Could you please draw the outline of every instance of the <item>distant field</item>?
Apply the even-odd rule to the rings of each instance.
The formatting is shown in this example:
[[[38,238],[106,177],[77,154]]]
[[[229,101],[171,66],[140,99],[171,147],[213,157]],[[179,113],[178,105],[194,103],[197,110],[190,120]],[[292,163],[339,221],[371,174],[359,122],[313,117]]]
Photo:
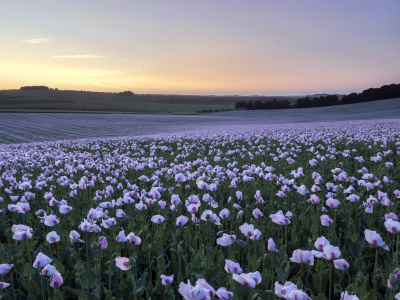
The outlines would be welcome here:
[[[127,96],[118,96],[113,93],[87,92],[81,91],[67,91],[45,90],[41,91],[27,90],[5,90],[0,92],[0,111],[25,112],[79,112],[102,113],[145,113],[168,114],[195,114],[199,111],[218,110],[233,110],[234,106],[237,101],[267,101],[273,99],[295,101],[297,96],[290,97],[240,96],[209,96],[187,95],[162,95],[146,94]]]
[[[53,113],[0,113],[0,143],[13,143],[37,141],[52,141],[64,139],[95,138],[167,134],[177,134],[226,131],[237,129],[247,129],[253,131],[264,128],[284,128],[288,126],[298,127],[311,122],[318,128],[322,123],[339,121],[348,122],[362,120],[360,124],[365,121],[380,119],[384,122],[389,119],[400,121],[400,98],[380,101],[319,108],[271,110],[234,111],[200,115],[175,115],[111,114]]]

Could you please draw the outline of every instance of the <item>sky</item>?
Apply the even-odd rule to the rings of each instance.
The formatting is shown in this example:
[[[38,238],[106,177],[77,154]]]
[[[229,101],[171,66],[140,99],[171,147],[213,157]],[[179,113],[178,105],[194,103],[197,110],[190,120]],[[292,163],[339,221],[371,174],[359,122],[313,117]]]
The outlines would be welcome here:
[[[0,89],[15,89],[27,85],[42,85],[62,89],[113,92],[129,90],[139,94],[179,94],[224,95],[228,94],[253,95],[298,95],[318,93],[340,93],[359,92],[367,88],[400,82],[400,1],[396,0],[272,0],[45,0],[20,0],[16,1],[0,0]]]

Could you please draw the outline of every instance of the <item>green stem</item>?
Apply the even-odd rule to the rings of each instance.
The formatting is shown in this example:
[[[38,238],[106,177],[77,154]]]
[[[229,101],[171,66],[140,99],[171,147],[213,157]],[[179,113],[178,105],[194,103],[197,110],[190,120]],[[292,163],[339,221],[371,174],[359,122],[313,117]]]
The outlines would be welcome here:
[[[332,261],[330,264],[330,279],[329,294],[329,300],[331,300],[331,296],[332,282]]]
[[[377,286],[376,273],[376,269],[378,262],[378,252],[379,248],[377,246],[376,248],[376,252],[375,261],[374,268],[373,279],[374,277],[373,286],[373,290],[374,294],[375,294]]]

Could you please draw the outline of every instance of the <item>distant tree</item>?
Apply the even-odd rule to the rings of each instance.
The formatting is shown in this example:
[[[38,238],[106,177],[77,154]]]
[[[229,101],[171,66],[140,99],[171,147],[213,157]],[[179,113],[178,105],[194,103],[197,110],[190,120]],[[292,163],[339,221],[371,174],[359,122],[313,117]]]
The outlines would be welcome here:
[[[49,90],[49,87],[45,86],[24,86],[19,89],[21,90]]]
[[[116,95],[118,96],[129,96],[134,95],[134,93],[130,91],[123,91],[125,92],[121,92]]]
[[[264,106],[262,102],[258,100],[254,102],[253,110],[254,109],[258,110],[260,109],[264,109]]]
[[[246,104],[246,108],[249,110],[253,110],[254,108],[253,101],[251,100],[247,103]]]

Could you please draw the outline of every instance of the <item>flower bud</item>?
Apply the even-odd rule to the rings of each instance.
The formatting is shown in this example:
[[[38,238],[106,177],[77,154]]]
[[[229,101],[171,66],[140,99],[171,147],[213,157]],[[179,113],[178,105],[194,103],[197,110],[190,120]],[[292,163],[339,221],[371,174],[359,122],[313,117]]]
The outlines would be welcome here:
[[[359,278],[357,278],[357,283],[356,281],[357,286],[362,286],[362,280]]]
[[[389,280],[391,285],[395,285],[396,283],[396,279],[394,275],[394,274],[391,273],[389,276]]]
[[[99,249],[98,243],[95,243],[95,242],[91,244],[91,249],[94,251],[98,249]]]
[[[152,246],[153,245],[149,244],[148,249],[148,251],[151,251],[152,250]]]
[[[239,215],[239,217],[238,215],[236,219],[240,222],[242,221],[242,216]]]
[[[80,278],[76,278],[75,280],[76,284],[80,286],[81,284]]]
[[[134,266],[136,262],[134,258],[130,257],[129,260],[128,264],[131,266]]]

